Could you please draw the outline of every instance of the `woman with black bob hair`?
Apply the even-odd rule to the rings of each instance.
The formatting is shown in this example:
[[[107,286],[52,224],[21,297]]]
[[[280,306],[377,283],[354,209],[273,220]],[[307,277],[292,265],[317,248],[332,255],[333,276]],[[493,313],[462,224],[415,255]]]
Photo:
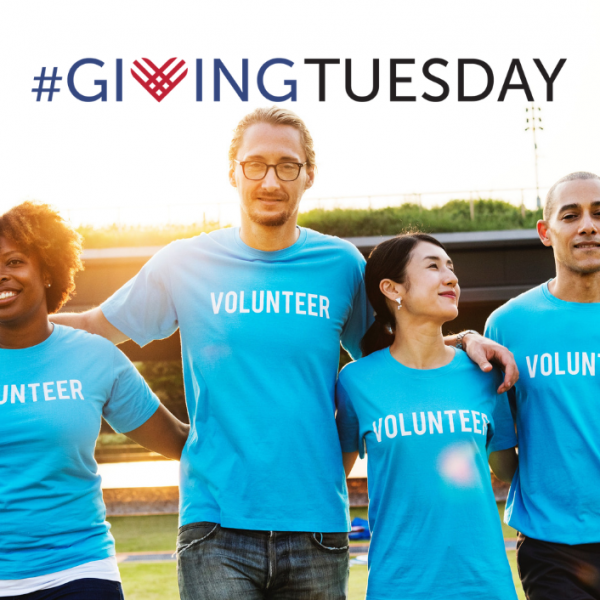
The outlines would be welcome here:
[[[413,233],[392,238],[375,247],[366,264],[365,281],[368,298],[376,312],[375,321],[362,340],[364,358],[344,367],[337,383],[338,427],[347,475],[358,456],[368,451],[369,521],[372,537],[369,552],[368,600],[456,599],[509,600],[516,597],[491,484],[487,459],[498,477],[509,481],[516,467],[515,431],[506,397],[495,393],[502,378],[499,372],[483,373],[463,351],[444,344],[441,325],[457,317],[460,290],[451,260],[440,242],[427,234]]]
[[[113,541],[109,531],[94,451],[103,416],[117,432],[123,432],[139,443],[170,458],[179,459],[190,429],[164,408],[131,363],[113,344],[100,337],[49,322],[48,315],[60,309],[74,290],[74,276],[81,268],[81,237],[48,205],[25,202],[0,216],[0,598],[27,600],[122,600],[123,596]]]

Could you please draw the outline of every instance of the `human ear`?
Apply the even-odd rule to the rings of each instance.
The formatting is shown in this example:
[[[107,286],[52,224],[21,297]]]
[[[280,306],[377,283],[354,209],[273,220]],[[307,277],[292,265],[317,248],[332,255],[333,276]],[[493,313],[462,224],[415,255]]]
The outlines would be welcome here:
[[[235,168],[233,164],[231,164],[230,167],[228,175],[230,184],[234,187],[237,187],[237,183],[235,177]]]
[[[537,231],[540,239],[543,244],[548,247],[552,246],[550,227],[548,222],[544,220],[539,220],[537,223]]]
[[[51,287],[52,283],[52,279],[50,274],[44,270],[43,270],[41,274],[42,276],[42,281],[45,288],[47,288]]]
[[[404,286],[393,281],[389,279],[385,279],[381,281],[379,286],[380,290],[385,297],[395,302],[398,297],[402,298],[405,292]]]
[[[314,183],[315,175],[315,171],[314,166],[310,167],[307,167],[306,171],[307,173],[307,177],[305,185],[305,190],[311,188]]]

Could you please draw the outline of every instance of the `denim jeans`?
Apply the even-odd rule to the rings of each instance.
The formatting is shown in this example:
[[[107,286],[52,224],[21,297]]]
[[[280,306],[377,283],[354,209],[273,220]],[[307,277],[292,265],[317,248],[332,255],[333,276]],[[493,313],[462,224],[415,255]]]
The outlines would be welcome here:
[[[57,587],[52,588],[17,596],[3,597],[2,600],[123,600],[124,598],[121,583],[114,581],[90,578],[76,580]]]
[[[201,522],[180,527],[177,546],[179,588],[182,600],[346,600],[349,569],[348,533],[272,532],[223,528],[215,523]]]

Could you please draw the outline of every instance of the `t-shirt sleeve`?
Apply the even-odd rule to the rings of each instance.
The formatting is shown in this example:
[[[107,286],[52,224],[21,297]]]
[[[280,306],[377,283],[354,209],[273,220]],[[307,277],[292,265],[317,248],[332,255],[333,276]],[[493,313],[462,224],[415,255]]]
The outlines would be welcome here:
[[[360,278],[353,299],[352,308],[349,316],[344,326],[341,337],[342,346],[346,349],[352,358],[356,360],[362,356],[360,344],[364,335],[374,320],[373,310],[367,298],[364,282],[364,259],[361,255]]]
[[[509,401],[507,392],[500,395],[496,394],[496,400],[493,412],[493,427],[491,439],[488,439],[488,453],[512,448],[518,445],[517,436],[515,430],[515,426],[510,408]]]
[[[138,274],[118,290],[107,300],[101,306],[101,310],[110,323],[142,347],[153,340],[166,338],[175,332],[178,327],[178,320],[171,293],[168,277],[169,262],[173,259],[174,245],[171,244],[154,255],[142,268]]]
[[[336,420],[342,452],[348,453],[358,451],[361,458],[364,458],[364,445],[360,439],[360,430],[358,418],[349,396],[342,383],[338,380],[336,387],[336,395],[337,413]]]
[[[488,318],[485,325],[484,332],[484,336],[498,343],[503,344],[498,324],[499,320],[498,316],[495,311]]]
[[[160,402],[135,367],[120,350],[114,347],[114,377],[110,396],[103,408],[103,416],[115,431],[119,433],[126,433],[139,427],[147,421],[158,409]]]
[[[513,393],[514,387],[509,392],[500,395],[496,394],[496,400],[493,415],[494,426],[491,439],[488,445],[488,452],[498,451],[514,447],[518,445],[513,416],[511,410],[509,396]],[[488,319],[485,326],[484,335],[490,339],[504,345],[504,340],[500,332],[499,322],[501,320],[496,310]],[[496,387],[500,386],[501,380],[501,373],[496,369],[497,378]]]

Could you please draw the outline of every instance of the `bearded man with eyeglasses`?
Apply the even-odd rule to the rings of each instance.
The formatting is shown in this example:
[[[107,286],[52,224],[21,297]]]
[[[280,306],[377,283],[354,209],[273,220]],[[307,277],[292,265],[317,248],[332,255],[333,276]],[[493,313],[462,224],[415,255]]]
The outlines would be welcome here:
[[[360,357],[360,342],[372,319],[363,284],[364,258],[350,242],[296,226],[299,206],[303,193],[313,185],[315,174],[314,143],[302,119],[285,108],[257,109],[240,121],[231,144],[229,181],[240,192],[241,228],[228,228],[173,243],[156,254],[135,277],[98,308],[82,313],[55,316],[54,321],[98,333],[118,344],[129,337],[141,345],[170,335],[179,327],[181,334],[185,389],[192,430],[181,458],[180,526],[178,540],[178,577],[182,600],[282,599],[345,600],[348,575],[348,496],[335,420],[334,391],[338,367],[340,341],[354,358]],[[506,390],[517,379],[511,354],[500,346],[471,333],[461,339],[472,357],[487,371],[494,356],[506,366]]]

